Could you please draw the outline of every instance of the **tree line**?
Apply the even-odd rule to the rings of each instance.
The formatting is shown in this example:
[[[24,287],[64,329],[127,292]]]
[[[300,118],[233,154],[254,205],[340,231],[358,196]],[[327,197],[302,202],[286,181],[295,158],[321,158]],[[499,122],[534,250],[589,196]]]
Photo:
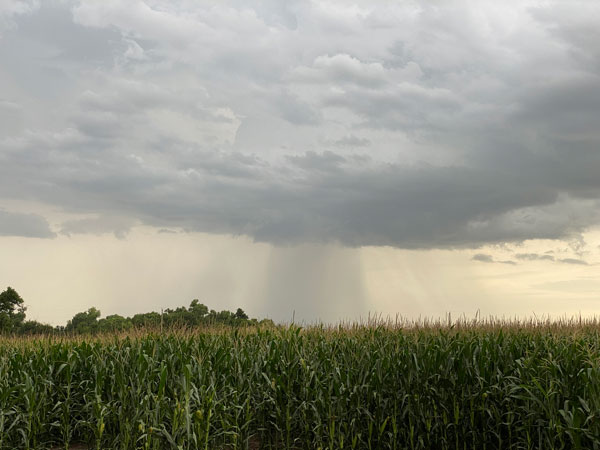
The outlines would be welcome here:
[[[166,309],[160,313],[156,312],[140,313],[130,317],[125,317],[115,314],[101,318],[101,312],[93,306],[86,311],[77,313],[65,326],[53,326],[33,320],[26,320],[26,308],[23,298],[10,286],[4,291],[0,295],[0,334],[18,334],[22,335],[45,334],[89,334],[125,331],[138,328],[148,328],[195,327],[215,325],[242,326],[264,324],[272,324],[272,320],[266,319],[261,320],[251,319],[240,307],[234,312],[225,310],[218,312],[209,308],[194,298],[189,307],[179,307],[175,309]]]

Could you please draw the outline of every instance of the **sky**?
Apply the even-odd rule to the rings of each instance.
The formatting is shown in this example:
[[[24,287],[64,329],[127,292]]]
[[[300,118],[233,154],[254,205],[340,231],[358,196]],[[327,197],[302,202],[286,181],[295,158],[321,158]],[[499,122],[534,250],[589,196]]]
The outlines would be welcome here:
[[[335,1],[43,0],[0,0],[0,289],[12,285],[26,301],[29,318],[61,325],[76,313],[95,305],[104,314],[129,314],[186,305],[195,297],[214,310],[242,308],[254,317],[311,322],[363,319],[374,314],[412,318],[486,314],[506,317],[592,315],[600,313],[600,5],[591,1]]]

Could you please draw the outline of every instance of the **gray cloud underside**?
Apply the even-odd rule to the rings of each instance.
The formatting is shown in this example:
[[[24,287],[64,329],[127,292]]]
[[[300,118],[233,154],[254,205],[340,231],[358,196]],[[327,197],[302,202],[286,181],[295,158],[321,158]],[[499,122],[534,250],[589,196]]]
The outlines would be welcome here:
[[[569,258],[565,258],[563,259],[562,259],[557,260],[562,263],[568,264],[579,265],[587,265],[589,264],[585,261],[580,259]]]
[[[35,214],[26,214],[11,212],[0,209],[0,236],[15,236],[41,238],[52,238],[57,235],[51,230],[49,225],[45,218]]]
[[[98,217],[70,220],[63,223],[59,233],[69,236],[73,234],[85,234],[90,233],[94,234],[113,233],[118,239],[124,239],[132,226],[136,223],[129,218],[123,218],[111,216],[105,217]]]
[[[232,2],[210,8],[182,2],[109,2],[48,2],[2,16],[0,87],[0,193],[11,200],[32,199],[96,218],[63,223],[62,233],[113,231],[123,237],[131,224],[142,223],[161,228],[239,234],[278,244],[337,241],[349,246],[388,245],[407,248],[462,247],[527,239],[569,237],[600,223],[600,35],[591,32],[599,9],[593,1],[565,11],[559,3],[536,7],[521,2],[496,11],[494,3],[481,2],[476,15],[465,2],[442,7],[408,3],[398,6],[368,3],[351,8],[345,3],[266,2],[259,5]]]
[[[553,256],[548,254],[526,253],[519,254],[514,254],[515,258],[520,260],[527,261],[548,261],[576,265],[589,265],[586,261],[582,259],[570,258],[561,258],[557,259]]]
[[[526,253],[521,253],[519,254],[515,254],[514,257],[520,260],[531,261],[553,261],[555,260],[554,256],[548,254]]]
[[[509,260],[495,260],[492,255],[491,255],[479,253],[474,255],[471,259],[474,261],[482,262],[487,263],[495,263],[511,265],[515,265],[517,264],[513,261]]]

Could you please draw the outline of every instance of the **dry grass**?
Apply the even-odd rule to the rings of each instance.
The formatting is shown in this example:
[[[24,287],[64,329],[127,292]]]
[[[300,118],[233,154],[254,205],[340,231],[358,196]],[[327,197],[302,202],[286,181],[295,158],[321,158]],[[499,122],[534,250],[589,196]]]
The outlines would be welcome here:
[[[155,336],[172,336],[180,338],[188,338],[200,335],[227,335],[233,332],[241,336],[249,335],[268,330],[284,330],[290,327],[299,327],[302,333],[324,333],[328,334],[349,333],[362,333],[366,330],[379,329],[379,330],[411,332],[431,331],[458,332],[466,331],[483,332],[491,332],[501,330],[505,332],[541,331],[562,334],[572,334],[585,333],[600,329],[600,318],[595,316],[588,317],[574,316],[551,317],[547,316],[523,318],[501,318],[492,316],[468,318],[464,315],[453,319],[450,314],[443,318],[428,318],[410,319],[397,315],[393,318],[380,315],[370,315],[366,318],[355,321],[345,321],[334,324],[316,322],[310,323],[291,323],[273,326],[250,326],[233,328],[226,325],[215,325],[199,327],[173,326],[162,330],[157,327],[136,328],[124,331],[94,334],[53,334],[26,336],[12,335],[0,335],[0,346],[6,345],[20,347],[27,347],[31,345],[86,342],[107,343],[129,339],[142,339]]]

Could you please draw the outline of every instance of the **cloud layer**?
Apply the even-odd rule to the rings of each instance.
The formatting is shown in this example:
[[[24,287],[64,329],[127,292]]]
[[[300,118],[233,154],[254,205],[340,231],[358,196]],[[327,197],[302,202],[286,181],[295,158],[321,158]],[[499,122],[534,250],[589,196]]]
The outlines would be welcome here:
[[[57,236],[51,229],[46,219],[41,216],[34,214],[25,214],[5,211],[0,208],[0,236],[16,236],[42,238],[51,238]]]
[[[82,217],[58,225],[57,229],[66,234],[112,232],[123,238],[130,226],[140,223],[162,228],[240,234],[271,243],[338,242],[348,246],[385,245],[406,248],[466,247],[536,238],[565,238],[599,224],[600,178],[600,34],[595,31],[600,9],[596,1],[581,1],[567,9],[559,2],[451,2],[445,5],[377,2],[202,2],[175,1],[33,2],[10,0],[0,6],[0,126],[0,202],[36,201]],[[44,217],[0,215],[0,232],[52,237]],[[549,259],[518,255],[519,260]]]

